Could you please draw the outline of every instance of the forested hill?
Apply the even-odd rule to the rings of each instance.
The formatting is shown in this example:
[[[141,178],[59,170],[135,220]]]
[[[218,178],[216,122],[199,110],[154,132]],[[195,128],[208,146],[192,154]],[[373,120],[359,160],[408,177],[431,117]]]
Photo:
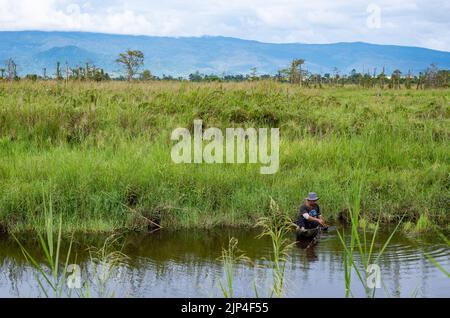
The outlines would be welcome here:
[[[274,74],[280,69],[288,67],[292,59],[299,58],[306,60],[305,66],[308,71],[325,73],[337,70],[341,73],[348,73],[353,69],[360,71],[380,72],[384,66],[387,74],[398,68],[404,73],[410,72],[417,74],[425,69],[432,63],[441,68],[450,69],[450,52],[445,52],[422,48],[390,45],[377,45],[360,42],[350,43],[318,44],[302,44],[298,43],[286,44],[265,43],[234,38],[209,36],[199,37],[163,37],[122,35],[76,32],[51,32],[31,31],[9,32],[0,32],[0,65],[9,58],[13,58],[18,66],[19,75],[34,73],[41,74],[44,67],[49,75],[53,75],[57,61],[73,66],[88,63],[94,64],[112,74],[117,74],[119,70],[115,62],[118,54],[127,49],[142,50],[145,55],[145,67],[151,70],[156,75],[186,76],[197,71],[207,74],[230,74],[249,73],[251,68],[256,67],[259,74]]]

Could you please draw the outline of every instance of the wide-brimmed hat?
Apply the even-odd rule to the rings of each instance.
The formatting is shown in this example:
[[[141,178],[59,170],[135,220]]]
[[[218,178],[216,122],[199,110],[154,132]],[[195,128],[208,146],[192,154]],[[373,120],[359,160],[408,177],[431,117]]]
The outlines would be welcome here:
[[[313,201],[319,200],[319,198],[315,192],[309,192],[307,198],[306,196],[306,200]]]

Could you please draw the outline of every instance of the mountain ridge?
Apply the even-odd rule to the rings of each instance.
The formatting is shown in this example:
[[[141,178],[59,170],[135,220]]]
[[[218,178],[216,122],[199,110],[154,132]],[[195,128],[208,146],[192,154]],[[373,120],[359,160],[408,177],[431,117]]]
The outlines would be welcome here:
[[[52,73],[57,61],[73,66],[88,62],[93,63],[114,75],[119,74],[120,68],[114,61],[119,53],[127,49],[138,49],[145,53],[145,68],[149,69],[156,75],[186,76],[197,71],[207,74],[242,74],[249,73],[252,67],[256,67],[259,74],[274,74],[280,69],[289,67],[290,61],[295,58],[305,59],[304,68],[312,72],[331,73],[336,68],[342,73],[348,74],[353,68],[359,72],[376,69],[379,73],[384,66],[387,74],[398,68],[404,73],[411,71],[414,75],[423,70],[431,64],[435,64],[440,68],[450,69],[450,52],[410,46],[375,44],[363,42],[341,42],[325,44],[290,43],[271,43],[221,36],[175,37],[116,34],[89,32],[53,31],[0,31],[0,63],[11,57],[17,62],[20,75],[31,73],[41,74],[44,67]]]

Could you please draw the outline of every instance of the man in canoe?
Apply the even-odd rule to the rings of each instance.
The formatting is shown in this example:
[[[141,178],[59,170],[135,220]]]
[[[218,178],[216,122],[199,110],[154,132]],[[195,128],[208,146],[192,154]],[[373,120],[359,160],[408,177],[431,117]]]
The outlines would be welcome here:
[[[299,211],[299,217],[297,221],[297,230],[303,231],[308,229],[312,229],[320,226],[324,227],[326,226],[321,214],[319,206],[317,202],[319,198],[315,192],[310,192],[307,198],[305,198],[305,202],[300,206]]]

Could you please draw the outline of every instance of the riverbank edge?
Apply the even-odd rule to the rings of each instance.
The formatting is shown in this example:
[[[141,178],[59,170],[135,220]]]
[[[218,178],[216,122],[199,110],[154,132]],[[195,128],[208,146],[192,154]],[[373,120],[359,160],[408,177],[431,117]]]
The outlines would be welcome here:
[[[108,235],[133,233],[144,234],[150,234],[161,231],[203,230],[208,231],[234,229],[249,230],[254,229],[258,229],[258,225],[244,222],[239,224],[218,223],[211,225],[206,225],[198,224],[186,226],[180,225],[160,226],[159,224],[146,229],[142,229],[131,228],[127,226],[115,227],[110,227],[109,229],[87,228],[73,228],[73,226],[65,226],[63,221],[61,230],[63,234],[86,235]],[[437,223],[431,222],[426,215],[419,217],[417,221],[411,220],[396,220],[394,221],[380,220],[379,225],[385,227],[394,227],[401,221],[400,230],[403,234],[416,235],[427,234],[432,233],[436,230],[446,233],[450,233],[450,223],[444,221]],[[45,226],[27,225],[12,229],[0,221],[0,238],[18,234],[23,235],[33,235],[37,233],[45,231]],[[375,229],[378,220],[373,219],[361,218],[359,222],[359,228],[366,229],[370,231]],[[331,217],[328,221],[329,226],[337,226],[344,227],[350,225],[348,221],[344,219]]]

